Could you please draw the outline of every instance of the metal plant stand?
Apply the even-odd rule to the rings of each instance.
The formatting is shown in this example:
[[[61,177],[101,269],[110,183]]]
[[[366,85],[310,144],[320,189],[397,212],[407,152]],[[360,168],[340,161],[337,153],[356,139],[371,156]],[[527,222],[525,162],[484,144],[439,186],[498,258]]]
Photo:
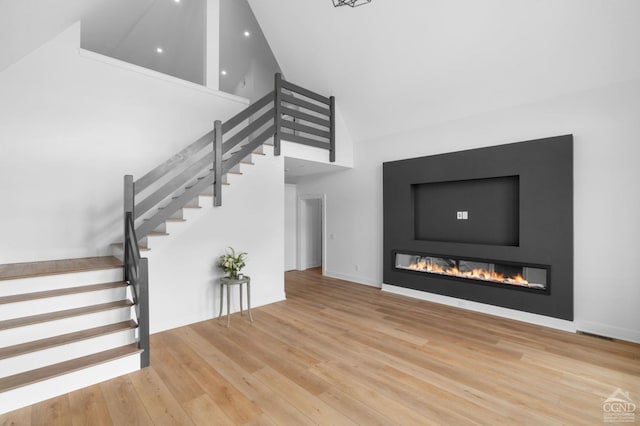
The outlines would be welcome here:
[[[250,321],[253,322],[251,311],[250,294],[250,276],[244,276],[241,278],[237,278],[224,277],[220,279],[220,311],[218,319],[222,316],[223,304],[223,289],[227,287],[227,328],[230,328],[230,286],[239,286],[240,304],[240,313],[243,314],[243,294],[242,285],[245,284],[247,288],[247,309]]]

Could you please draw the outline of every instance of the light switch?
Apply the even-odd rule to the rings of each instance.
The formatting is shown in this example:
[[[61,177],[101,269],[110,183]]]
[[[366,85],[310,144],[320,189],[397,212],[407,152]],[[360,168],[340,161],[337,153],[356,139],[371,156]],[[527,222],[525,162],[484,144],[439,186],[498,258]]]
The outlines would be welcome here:
[[[462,219],[464,220],[468,220],[468,211],[463,211],[462,214]]]
[[[461,220],[463,217],[463,212],[461,211],[457,211],[457,216],[456,216],[458,220]]]

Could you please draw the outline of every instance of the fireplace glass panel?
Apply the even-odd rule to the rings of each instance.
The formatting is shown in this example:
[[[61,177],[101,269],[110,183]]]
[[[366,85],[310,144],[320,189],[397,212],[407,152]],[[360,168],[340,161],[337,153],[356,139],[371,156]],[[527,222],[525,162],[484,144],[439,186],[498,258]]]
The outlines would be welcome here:
[[[448,257],[441,257],[403,253],[395,253],[395,269],[405,270],[477,281],[481,282],[528,288],[545,291],[548,284],[548,269],[522,265],[507,264],[490,261],[471,260]]]

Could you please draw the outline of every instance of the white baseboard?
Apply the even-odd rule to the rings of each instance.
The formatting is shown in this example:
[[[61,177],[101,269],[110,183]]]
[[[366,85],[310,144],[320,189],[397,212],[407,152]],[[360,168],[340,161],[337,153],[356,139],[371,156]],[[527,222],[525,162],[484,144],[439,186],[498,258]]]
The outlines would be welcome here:
[[[217,299],[212,311],[210,311],[204,316],[190,319],[186,321],[173,322],[169,322],[162,324],[154,324],[151,328],[151,334],[154,334],[193,324],[218,318],[219,310],[219,303]],[[264,296],[260,298],[252,299],[251,307],[252,311],[262,306],[287,300],[284,292],[281,293]],[[239,302],[237,299],[233,299],[230,305],[230,310],[231,314],[239,312]],[[226,301],[223,305],[222,317],[226,317]],[[247,307],[244,303],[243,306],[244,312],[246,312]],[[251,315],[255,315],[253,311]],[[234,297],[238,295],[235,293]]]
[[[423,300],[446,305],[497,316],[556,329],[576,333],[576,327],[574,322],[516,310],[450,297],[396,286],[382,283],[382,290],[391,293],[415,298]]]
[[[605,324],[595,322],[576,320],[576,329],[583,332],[632,342],[636,343],[640,343],[640,330],[616,327]]]
[[[381,283],[378,281],[358,276],[340,273],[335,272],[327,270],[324,274],[329,277],[348,281],[356,283],[370,286],[378,288],[381,288]]]

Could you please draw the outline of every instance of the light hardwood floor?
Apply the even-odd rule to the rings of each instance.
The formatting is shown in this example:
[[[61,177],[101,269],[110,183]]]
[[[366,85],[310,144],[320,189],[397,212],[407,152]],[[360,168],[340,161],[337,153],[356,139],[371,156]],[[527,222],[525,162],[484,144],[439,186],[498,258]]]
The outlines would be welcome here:
[[[0,416],[0,424],[38,425],[181,424],[214,425],[239,424],[255,425],[354,424],[368,425],[461,424],[603,424],[603,401],[618,388],[629,393],[640,407],[640,345],[563,332],[383,293],[376,289],[321,276],[317,270],[286,273],[287,301],[255,309],[253,324],[234,314],[230,330],[224,327],[225,321],[212,320],[153,335],[150,368]]]

